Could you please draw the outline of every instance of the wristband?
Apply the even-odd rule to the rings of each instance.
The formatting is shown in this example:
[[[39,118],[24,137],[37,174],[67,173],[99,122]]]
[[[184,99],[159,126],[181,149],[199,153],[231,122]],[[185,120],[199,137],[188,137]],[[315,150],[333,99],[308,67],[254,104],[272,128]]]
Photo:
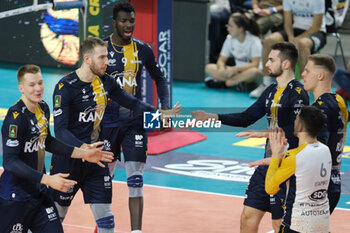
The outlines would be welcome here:
[[[274,7],[269,7],[269,9],[271,12],[272,13],[276,13],[277,11],[278,10]]]

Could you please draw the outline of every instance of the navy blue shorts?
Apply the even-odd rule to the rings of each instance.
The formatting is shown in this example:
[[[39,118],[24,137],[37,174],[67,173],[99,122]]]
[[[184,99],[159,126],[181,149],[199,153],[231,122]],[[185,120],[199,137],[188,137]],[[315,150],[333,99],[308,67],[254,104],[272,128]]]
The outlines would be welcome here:
[[[33,199],[24,201],[5,200],[0,198],[0,233],[22,232],[24,233],[30,230],[34,233],[40,232],[41,233],[63,233],[63,230],[57,210],[52,200],[48,194],[48,190],[39,194],[38,197],[33,197]]]
[[[111,203],[112,195],[112,183],[111,178],[109,172],[108,165],[104,169],[96,164],[87,162],[83,162],[79,159],[75,159],[67,158],[63,156],[56,156],[58,155],[52,157],[51,166],[51,174],[62,173],[70,173],[68,179],[74,180],[79,183],[65,193],[56,190],[52,190],[52,195],[54,200],[62,206],[69,206],[75,195],[80,188],[82,190],[85,203]]]
[[[340,198],[341,193],[339,192],[328,192],[328,197],[330,209],[330,214],[332,214],[338,203]]]
[[[325,32],[320,31],[318,32],[317,32],[307,36],[306,37],[312,40],[313,44],[313,46],[310,52],[312,54],[316,53],[326,45],[327,41],[327,36]],[[293,31],[294,31],[294,35],[295,37],[305,32],[305,30],[299,29],[294,28]],[[280,33],[285,41],[288,41],[288,37],[285,31],[278,31],[278,33]]]
[[[128,127],[101,127],[100,138],[101,141],[104,141],[105,145],[105,149],[111,151],[116,155],[120,154],[120,147],[122,147],[124,157],[124,161],[146,162],[147,154],[147,134],[143,128],[137,128],[130,126]]]
[[[279,192],[275,195],[270,195],[265,192],[265,178],[268,166],[259,166],[254,173],[250,179],[246,192],[246,196],[244,201],[244,205],[266,212],[270,212],[272,215],[272,219],[281,219],[284,214],[284,208],[283,208],[285,197],[285,193],[286,191],[284,183],[280,186],[281,188]]]

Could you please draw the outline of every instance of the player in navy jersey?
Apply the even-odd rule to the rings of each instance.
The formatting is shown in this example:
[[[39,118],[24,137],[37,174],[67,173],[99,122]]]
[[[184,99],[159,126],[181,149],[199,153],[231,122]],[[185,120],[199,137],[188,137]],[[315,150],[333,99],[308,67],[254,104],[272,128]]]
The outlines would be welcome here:
[[[293,135],[294,121],[298,112],[303,105],[308,105],[309,98],[301,83],[294,79],[294,70],[298,56],[298,52],[293,44],[286,42],[274,44],[268,58],[266,65],[271,77],[276,77],[277,84],[271,84],[263,93],[255,103],[242,113],[222,114],[207,113],[202,111],[194,111],[195,119],[202,121],[212,118],[219,120],[224,124],[234,126],[246,127],[254,123],[265,115],[267,116],[269,129],[282,128],[285,132],[289,145],[290,149],[298,147],[298,139]],[[245,232],[249,233],[258,232],[258,227],[261,220],[266,211],[271,212],[272,216],[272,221],[275,232],[278,232],[284,211],[283,208],[285,193],[284,187],[275,195],[270,197],[265,191],[265,178],[268,166],[258,166],[250,180],[246,193],[246,197],[244,201],[244,208],[241,217],[241,232]],[[248,131],[240,133],[236,136],[261,137],[266,137],[269,135],[265,132]],[[265,146],[265,153],[264,157],[271,157],[271,152],[268,139]]]
[[[308,91],[312,91],[315,98],[314,102],[312,105],[322,110],[322,111],[326,117],[326,124],[317,138],[320,141],[328,146],[331,152],[332,158],[332,164],[331,177],[328,190],[328,196],[330,208],[330,213],[332,213],[336,206],[339,200],[341,192],[341,179],[340,175],[341,157],[345,142],[347,126],[347,122],[349,121],[349,114],[346,103],[340,95],[331,92],[331,87],[332,79],[336,70],[336,65],[334,59],[327,55],[316,54],[309,56],[308,61],[302,74],[304,81],[304,88]]]
[[[135,25],[135,9],[131,3],[123,1],[119,1],[114,5],[113,12],[113,22],[114,32],[104,40],[108,42],[108,54],[109,64],[106,72],[114,78],[125,91],[139,99],[142,100],[141,91],[147,87],[142,82],[141,77],[145,67],[156,84],[157,88],[157,92],[162,109],[169,109],[169,92],[167,82],[159,68],[152,50],[150,46],[144,42],[132,37]],[[143,198],[143,173],[145,165],[147,152],[147,135],[143,127],[141,117],[122,107],[112,100],[106,108],[106,111],[101,124],[101,140],[105,141],[106,148],[110,149],[115,155],[119,155],[122,145],[127,176],[127,184],[129,188],[129,206],[131,226],[131,231],[140,232],[142,228]],[[113,176],[117,160],[109,165],[112,178]]]
[[[26,232],[29,230],[34,233],[38,232],[43,233],[50,233],[63,232],[56,208],[49,195],[47,186],[59,191],[66,192],[74,186],[78,182],[66,178],[70,175],[60,173],[53,175],[46,174],[44,163],[45,150],[54,153],[60,153],[62,156],[76,160],[80,158],[104,167],[100,160],[105,162],[112,161],[112,157],[110,152],[101,152],[102,148],[98,149],[95,147],[104,143],[96,143],[90,146],[91,149],[87,150],[69,146],[57,140],[51,136],[49,128],[49,122],[50,114],[48,105],[42,99],[44,89],[44,85],[40,69],[37,65],[25,65],[20,67],[17,74],[19,85],[19,89],[22,94],[20,100],[9,109],[6,116],[2,127],[3,161],[4,171],[1,177],[0,186],[0,232],[4,233],[19,232]]]
[[[142,114],[143,111],[156,111],[155,107],[141,101],[125,92],[116,81],[105,72],[106,68],[109,63],[107,56],[107,43],[98,38],[91,37],[83,41],[81,48],[81,53],[83,62],[80,68],[61,79],[58,83],[55,88],[53,97],[54,101],[54,118],[55,134],[58,139],[75,146],[85,147],[86,144],[92,143],[99,140],[100,124],[103,117],[108,98],[110,98],[122,106],[132,110],[133,114]],[[67,212],[69,206],[77,191],[82,188],[85,203],[89,203],[98,227],[98,233],[114,232],[114,217],[111,209],[112,185],[108,167],[102,168],[90,163],[83,163],[79,161],[63,158],[54,154],[52,158],[51,173],[55,174],[59,172],[69,172],[71,178],[78,182],[74,188],[65,193],[55,191],[53,195],[60,216],[63,220]],[[159,110],[173,116],[181,109],[176,104],[172,110]]]

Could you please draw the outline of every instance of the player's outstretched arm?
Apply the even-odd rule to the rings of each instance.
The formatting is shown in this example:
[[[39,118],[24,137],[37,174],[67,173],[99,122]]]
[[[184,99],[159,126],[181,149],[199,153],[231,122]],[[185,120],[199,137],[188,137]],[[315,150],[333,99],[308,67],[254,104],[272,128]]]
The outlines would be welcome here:
[[[79,148],[75,147],[72,153],[71,158],[80,158],[84,160],[82,161],[87,161],[91,163],[95,163],[102,167],[106,167],[105,166],[102,162],[112,162],[113,158],[113,153],[106,151],[102,151],[103,147],[101,145],[105,144],[102,142],[95,142],[97,143],[89,144],[84,144]]]
[[[272,131],[265,129],[267,130],[249,130],[241,132],[235,135],[237,137],[254,138],[267,138],[269,136],[269,132],[271,132]]]
[[[193,119],[195,119],[197,121],[205,121],[209,119],[219,120],[218,119],[218,114],[214,113],[208,113],[204,111],[200,110],[198,111],[192,111],[191,114],[195,116],[194,117]]]
[[[255,161],[248,163],[249,167],[261,166],[268,165],[270,164],[271,158],[265,158],[257,161]]]
[[[48,186],[54,189],[62,192],[66,192],[76,184],[78,183],[74,180],[64,179],[69,176],[69,174],[65,174],[59,173],[58,174],[52,175],[45,174],[43,175],[41,180],[40,183]]]

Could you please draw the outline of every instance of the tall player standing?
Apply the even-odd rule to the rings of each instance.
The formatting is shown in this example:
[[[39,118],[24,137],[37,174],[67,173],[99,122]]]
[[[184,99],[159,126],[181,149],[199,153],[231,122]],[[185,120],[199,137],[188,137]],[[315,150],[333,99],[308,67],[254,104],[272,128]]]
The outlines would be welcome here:
[[[141,91],[142,85],[141,78],[144,66],[150,74],[152,79],[156,82],[157,93],[163,110],[169,108],[169,92],[166,80],[158,67],[152,50],[150,46],[144,42],[132,37],[135,26],[135,11],[134,7],[131,3],[123,1],[119,1],[114,5],[113,12],[113,22],[114,32],[104,40],[108,42],[108,54],[109,64],[106,72],[116,79],[117,81],[125,91],[139,99],[142,100]],[[147,135],[143,127],[141,116],[135,114],[131,111],[122,107],[115,102],[110,101],[101,124],[101,140],[104,140],[106,148],[110,149],[116,155],[120,155],[120,149],[122,145],[127,176],[127,183],[129,190],[129,206],[131,226],[132,233],[141,232],[142,227],[143,199],[143,174],[146,160],[147,150]],[[110,171],[113,177],[116,161],[110,164]]]

